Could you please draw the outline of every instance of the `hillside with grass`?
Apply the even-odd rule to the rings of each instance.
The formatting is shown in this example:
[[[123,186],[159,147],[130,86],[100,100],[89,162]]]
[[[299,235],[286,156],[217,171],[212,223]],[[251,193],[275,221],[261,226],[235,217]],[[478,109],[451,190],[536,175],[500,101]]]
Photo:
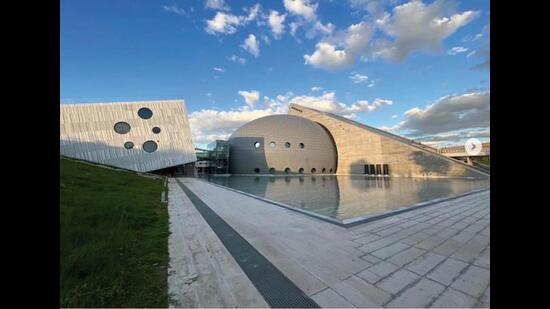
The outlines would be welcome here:
[[[141,176],[136,173],[105,168],[82,162],[61,158],[60,165],[60,307],[168,307],[167,285],[168,239],[169,234],[167,205],[161,202],[161,192],[167,190],[162,179]]]

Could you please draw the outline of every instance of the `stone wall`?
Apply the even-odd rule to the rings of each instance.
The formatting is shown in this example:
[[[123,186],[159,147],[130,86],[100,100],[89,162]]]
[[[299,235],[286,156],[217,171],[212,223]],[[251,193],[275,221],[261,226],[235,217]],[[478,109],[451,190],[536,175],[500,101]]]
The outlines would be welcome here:
[[[314,110],[295,104],[291,104],[288,114],[304,117],[322,125],[331,133],[336,145],[338,155],[337,174],[364,174],[366,164],[388,164],[390,176],[413,177],[421,176],[432,177],[464,177],[487,178],[488,175],[462,163],[425,149],[409,140],[363,124],[338,116]]]

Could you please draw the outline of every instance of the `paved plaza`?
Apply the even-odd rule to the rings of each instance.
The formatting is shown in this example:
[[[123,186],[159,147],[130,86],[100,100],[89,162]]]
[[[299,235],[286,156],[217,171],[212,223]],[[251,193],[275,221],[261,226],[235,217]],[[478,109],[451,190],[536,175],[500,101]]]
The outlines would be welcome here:
[[[323,307],[490,307],[490,302],[490,225],[489,191],[484,191],[349,228],[342,227],[192,178],[178,179],[308,296]],[[262,296],[193,205],[174,178],[169,181],[170,243],[169,287],[173,307],[269,307]]]

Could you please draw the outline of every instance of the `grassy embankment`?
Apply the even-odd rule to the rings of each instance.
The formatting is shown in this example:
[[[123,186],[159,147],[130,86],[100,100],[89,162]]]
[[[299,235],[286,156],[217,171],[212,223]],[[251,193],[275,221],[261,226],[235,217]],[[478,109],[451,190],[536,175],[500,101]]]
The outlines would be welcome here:
[[[131,172],[108,169],[76,161],[60,158],[60,303],[62,307],[167,307],[168,223],[167,205],[160,202],[162,191],[167,191],[162,180],[141,176]]]

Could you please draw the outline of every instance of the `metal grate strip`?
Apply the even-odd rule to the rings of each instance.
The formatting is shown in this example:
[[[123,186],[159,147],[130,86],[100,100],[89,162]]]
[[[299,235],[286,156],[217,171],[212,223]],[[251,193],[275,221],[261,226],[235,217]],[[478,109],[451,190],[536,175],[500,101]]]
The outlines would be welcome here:
[[[320,306],[302,291],[267,259],[261,254],[228,224],[210,208],[197,196],[181,182],[177,180],[179,185],[199,212],[228,250],[265,300],[272,308],[319,308]]]

